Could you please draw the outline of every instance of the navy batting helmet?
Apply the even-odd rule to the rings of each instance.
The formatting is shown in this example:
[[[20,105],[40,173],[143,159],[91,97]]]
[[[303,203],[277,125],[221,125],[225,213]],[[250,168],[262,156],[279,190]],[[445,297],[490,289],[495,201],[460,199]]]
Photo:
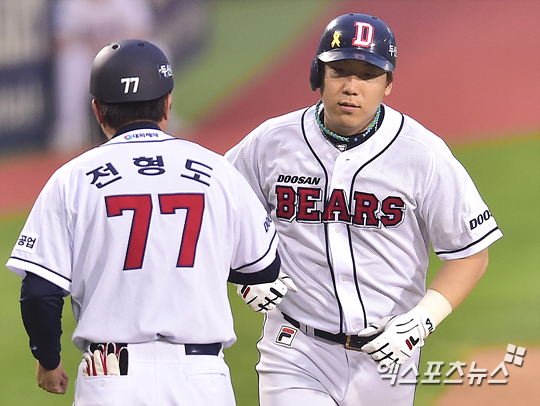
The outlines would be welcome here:
[[[96,99],[109,103],[117,103],[154,100],[159,98],[172,91],[174,85],[172,69],[165,54],[155,45],[147,41],[141,40],[129,39],[111,43],[104,47],[95,57],[92,68],[90,82],[90,92]]]
[[[392,71],[396,68],[397,50],[395,37],[388,25],[378,18],[366,14],[350,13],[339,16],[329,23],[322,34],[315,57],[311,66],[310,81],[313,92],[320,87],[324,73],[324,63],[346,59],[354,59],[366,61],[388,72]]]

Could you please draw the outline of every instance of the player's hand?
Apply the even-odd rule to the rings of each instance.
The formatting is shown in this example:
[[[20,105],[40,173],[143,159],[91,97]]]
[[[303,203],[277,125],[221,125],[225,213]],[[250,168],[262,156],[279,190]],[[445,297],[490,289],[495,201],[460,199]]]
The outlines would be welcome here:
[[[417,307],[409,312],[399,316],[387,317],[375,323],[371,326],[361,331],[358,336],[367,336],[378,332],[382,332],[379,336],[375,338],[361,348],[361,350],[367,353],[377,364],[388,368],[394,364],[401,364],[409,359],[416,349],[424,345],[424,339],[436,328],[430,316],[423,308]]]
[[[37,368],[36,377],[38,386],[47,391],[51,393],[58,394],[63,394],[66,392],[69,378],[64,370],[61,361],[56,369],[52,370],[46,370],[37,360]]]
[[[86,362],[86,366],[83,370],[83,376],[122,375],[127,375],[127,358],[128,356],[127,347],[123,347],[117,350],[115,343],[108,343],[106,349],[102,344],[92,353],[87,353],[83,356]]]
[[[372,341],[373,339],[377,337],[383,333],[386,326],[391,319],[398,316],[387,316],[370,325],[359,333],[358,332],[358,336],[366,340]]]
[[[275,308],[282,300],[289,289],[294,292],[298,292],[294,283],[290,277],[282,272],[280,272],[279,276],[274,282],[254,285],[243,285],[237,284],[237,292],[252,310],[261,313],[265,313]]]

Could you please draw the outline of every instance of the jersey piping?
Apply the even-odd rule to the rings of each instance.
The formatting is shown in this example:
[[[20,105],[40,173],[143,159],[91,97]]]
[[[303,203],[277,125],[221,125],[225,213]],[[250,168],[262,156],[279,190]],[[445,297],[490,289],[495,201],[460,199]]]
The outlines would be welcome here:
[[[402,113],[401,116],[401,122],[396,134],[390,142],[378,153],[370,159],[357,170],[352,179],[350,192],[350,196],[354,195],[353,194],[354,188],[354,183],[357,176],[360,172],[364,168],[371,163],[385,152],[387,151],[389,147],[393,144],[401,132],[402,129],[404,124],[404,117]]]
[[[352,238],[351,233],[350,226],[347,226],[347,230],[349,238],[349,249],[351,253],[351,257],[353,258],[352,265],[353,263],[353,272],[355,279],[355,286],[359,301],[361,305],[364,323],[364,328],[368,327],[367,326],[367,315],[363,299],[361,294],[360,287],[358,281],[358,275],[357,271],[356,262],[354,259],[354,250],[352,244]]]
[[[149,140],[142,140],[130,141],[129,144],[133,144],[152,143],[157,143],[175,141],[181,141],[186,142],[186,140],[174,138],[168,138],[170,139],[166,139],[156,140],[157,139]],[[109,142],[99,146],[99,147],[96,148],[113,147],[111,146],[128,145],[118,140],[121,142],[113,142],[109,141]],[[115,139],[110,139],[115,141],[117,140]]]
[[[490,235],[500,229],[498,228],[500,227],[495,227],[480,238],[479,239],[464,247],[459,249],[447,251],[438,251],[434,252],[438,255],[443,254],[448,254],[462,252],[479,243]]]
[[[10,256],[9,259],[11,259],[19,261],[30,264],[33,266],[35,266],[43,269],[71,283],[71,279],[46,267],[42,265],[26,259],[15,256]]]
[[[340,322],[340,332],[343,332],[343,311],[341,301],[338,294],[336,286],[335,276],[335,272],[331,263],[329,255],[330,251],[328,235],[328,223],[324,223],[324,230],[326,250],[326,260],[329,267],[333,285],[334,293],[337,303],[339,312]],[[323,170],[325,178],[325,185],[326,183],[324,200],[326,200],[326,196],[328,195],[329,182],[328,181],[328,174],[326,169],[324,165],[309,142],[307,136],[305,129],[305,116],[311,107],[306,109],[302,115],[301,119],[301,123],[302,133],[306,144],[317,161]]]
[[[231,271],[237,271],[244,268],[249,267],[257,263],[266,258],[266,257],[268,253],[272,247],[274,243],[277,233],[275,230],[271,240],[271,241],[267,250],[261,257],[254,261],[250,263],[246,264],[241,267],[235,268],[231,268]]]
[[[349,247],[351,255],[353,266],[353,270],[355,277],[355,285],[359,300],[362,308],[364,323],[364,328],[368,327],[367,326],[367,315],[364,303],[362,297],[359,283],[358,279],[354,250],[352,246],[352,239],[350,227],[351,226],[347,225],[347,229],[349,238]],[[374,156],[359,168],[354,175],[352,179],[350,192],[351,200],[353,195],[355,180],[357,176],[365,167],[371,163],[385,152],[395,141],[401,132],[404,124],[404,117],[401,113],[401,122],[396,134],[390,142],[386,145],[384,149]]]

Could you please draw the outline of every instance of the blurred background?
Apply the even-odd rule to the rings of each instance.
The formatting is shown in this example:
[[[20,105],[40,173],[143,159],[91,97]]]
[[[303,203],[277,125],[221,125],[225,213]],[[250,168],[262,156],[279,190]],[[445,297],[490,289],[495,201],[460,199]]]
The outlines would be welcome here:
[[[90,114],[88,87],[91,64],[98,51],[110,42],[126,38],[137,38],[148,39],[157,44],[166,52],[177,71],[202,50],[210,33],[207,1],[171,0],[3,0],[0,6],[0,101],[0,148],[7,149],[37,148],[63,152],[70,151],[80,151],[103,140]]]
[[[264,120],[314,104],[320,96],[309,88],[309,70],[321,33],[331,19],[346,12],[361,12],[378,16],[392,28],[397,39],[398,57],[393,90],[385,103],[413,117],[443,138],[469,171],[506,236],[490,249],[491,262],[487,274],[467,301],[440,327],[423,350],[423,360],[467,361],[485,347],[503,356],[508,342],[528,348],[525,366],[540,363],[540,322],[540,219],[534,214],[540,195],[540,55],[538,51],[540,11],[539,0],[208,0],[0,0],[0,262],[3,267],[35,198],[54,170],[78,154],[105,141],[91,113],[88,90],[90,67],[96,53],[110,42],[126,38],[143,38],[158,44],[169,57],[174,70],[173,117],[168,132],[223,153]],[[29,351],[18,308],[20,279],[4,268],[0,274],[0,405],[71,405],[73,390],[63,397],[46,394],[34,384],[35,363]],[[263,318],[252,313],[231,290],[238,341],[226,354],[240,406],[257,405],[256,348]],[[498,392],[483,393],[480,388],[466,399],[452,404],[497,405],[537,405],[539,386],[516,378]],[[63,357],[73,383],[80,356],[69,340],[74,324],[68,303],[64,317]],[[418,388],[416,405],[443,405],[443,396],[455,388],[424,384]],[[538,370],[526,370],[529,379],[540,379]],[[432,278],[439,265],[435,257],[427,281]]]
[[[532,71],[540,63],[540,54],[535,51],[540,33],[536,23],[540,13],[538,0],[407,1],[391,0],[340,1],[318,0],[273,1],[255,0],[3,0],[0,5],[0,156],[16,151],[35,150],[78,153],[104,140],[91,114],[88,90],[90,67],[96,53],[106,44],[124,38],[145,38],[162,47],[172,62],[176,81],[173,124],[169,130],[176,135],[193,139],[221,152],[266,118],[309,105],[319,98],[309,90],[308,72],[322,29],[336,15],[353,10],[376,14],[391,26],[397,38],[399,51],[395,90],[386,102],[415,118],[450,142],[459,142],[463,137],[488,138],[529,133],[539,128],[540,80]]]

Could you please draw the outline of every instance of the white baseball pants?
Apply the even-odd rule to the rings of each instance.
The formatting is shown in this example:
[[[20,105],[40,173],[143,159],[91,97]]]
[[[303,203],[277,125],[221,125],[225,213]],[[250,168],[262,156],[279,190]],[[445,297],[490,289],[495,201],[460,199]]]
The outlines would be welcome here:
[[[345,349],[344,345],[316,337],[309,336],[294,327],[283,318],[281,312],[275,310],[268,313],[265,320],[262,338],[257,345],[260,355],[260,360],[256,368],[259,375],[259,393],[261,406],[354,406],[412,406],[416,387],[414,383],[403,384],[389,379],[391,375],[380,373],[377,369],[377,365],[363,352]],[[406,371],[412,366],[411,373],[406,375],[407,380],[414,381],[414,371],[418,371],[419,350],[413,357],[400,367],[399,371]]]
[[[222,350],[218,355],[186,355],[183,345],[157,341],[153,342],[128,345],[129,357],[128,376],[83,376],[83,370],[86,366],[85,360],[80,364],[75,387],[75,399],[74,406],[147,406],[178,406],[182,405],[205,406],[236,406],[229,369],[225,362]]]

